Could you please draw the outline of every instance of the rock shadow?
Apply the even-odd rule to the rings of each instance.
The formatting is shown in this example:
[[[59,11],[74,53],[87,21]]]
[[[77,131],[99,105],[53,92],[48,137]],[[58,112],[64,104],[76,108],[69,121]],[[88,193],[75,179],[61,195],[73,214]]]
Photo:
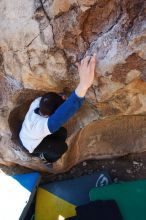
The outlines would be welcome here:
[[[21,91],[17,95],[15,103],[16,103],[17,107],[14,108],[10,113],[8,120],[9,125],[12,135],[12,140],[15,144],[19,145],[19,134],[22,124],[23,121],[31,103],[34,99],[38,97],[43,95],[46,92],[40,91],[26,89]]]

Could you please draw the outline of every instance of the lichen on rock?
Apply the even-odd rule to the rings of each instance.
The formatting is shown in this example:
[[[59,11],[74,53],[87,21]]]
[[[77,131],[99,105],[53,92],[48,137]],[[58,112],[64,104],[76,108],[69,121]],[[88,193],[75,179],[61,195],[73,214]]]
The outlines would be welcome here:
[[[63,91],[68,95],[76,86],[79,79],[75,63],[80,61],[86,55],[92,55],[95,51],[97,55],[97,61],[94,85],[90,88],[86,96],[86,101],[81,109],[66,125],[69,135],[68,140],[69,150],[59,161],[54,164],[54,172],[64,172],[81,161],[87,159],[119,156],[135,152],[141,152],[146,150],[145,139],[145,125],[144,125],[146,109],[146,15],[146,4],[145,0],[88,0],[84,1],[80,0],[35,0],[31,1],[27,0],[23,1],[13,0],[2,0],[0,10],[0,27],[1,31],[0,40],[0,88],[1,92],[0,101],[1,105],[0,112],[0,163],[9,165],[18,164],[38,170],[45,170],[45,168],[39,159],[30,157],[17,143],[17,139],[19,124],[23,119],[31,101],[36,97],[48,91],[52,91],[59,92]],[[76,161],[71,159],[76,157]]]

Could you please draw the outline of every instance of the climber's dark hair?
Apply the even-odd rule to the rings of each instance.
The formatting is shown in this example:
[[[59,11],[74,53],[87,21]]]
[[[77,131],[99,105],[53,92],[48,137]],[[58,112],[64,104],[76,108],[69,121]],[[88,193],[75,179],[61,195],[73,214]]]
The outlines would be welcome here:
[[[44,115],[48,115],[48,116],[54,113],[57,108],[64,102],[64,100],[61,96],[56,93],[52,92],[50,92],[42,96],[40,103],[40,105],[39,109],[41,114]]]

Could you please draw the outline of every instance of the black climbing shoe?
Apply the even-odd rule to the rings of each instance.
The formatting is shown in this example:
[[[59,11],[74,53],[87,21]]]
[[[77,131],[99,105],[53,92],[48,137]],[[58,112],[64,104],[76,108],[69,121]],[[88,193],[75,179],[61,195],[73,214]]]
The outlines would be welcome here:
[[[44,155],[44,153],[41,153],[39,156],[39,157],[44,164],[48,169],[53,169],[53,164],[47,161]]]

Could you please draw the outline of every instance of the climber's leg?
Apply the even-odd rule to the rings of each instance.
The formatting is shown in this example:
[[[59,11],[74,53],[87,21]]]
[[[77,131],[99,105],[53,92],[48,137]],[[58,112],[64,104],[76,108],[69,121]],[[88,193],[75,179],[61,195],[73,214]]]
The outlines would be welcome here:
[[[50,163],[52,163],[56,161],[66,152],[68,148],[67,144],[63,141],[59,139],[60,140],[54,140],[56,139],[52,140],[54,139],[48,141],[47,138],[49,137],[47,136],[44,141],[44,138],[42,143],[41,141],[41,144],[36,148],[32,154],[34,156],[40,157],[41,159],[44,158]]]
[[[66,143],[65,142],[66,136],[67,138],[67,133],[66,129],[62,127],[58,131],[51,135],[46,136],[34,151],[32,154],[34,156],[38,156],[39,158],[41,154],[42,159],[44,157],[47,161],[51,163],[56,161],[67,151],[68,147]]]

